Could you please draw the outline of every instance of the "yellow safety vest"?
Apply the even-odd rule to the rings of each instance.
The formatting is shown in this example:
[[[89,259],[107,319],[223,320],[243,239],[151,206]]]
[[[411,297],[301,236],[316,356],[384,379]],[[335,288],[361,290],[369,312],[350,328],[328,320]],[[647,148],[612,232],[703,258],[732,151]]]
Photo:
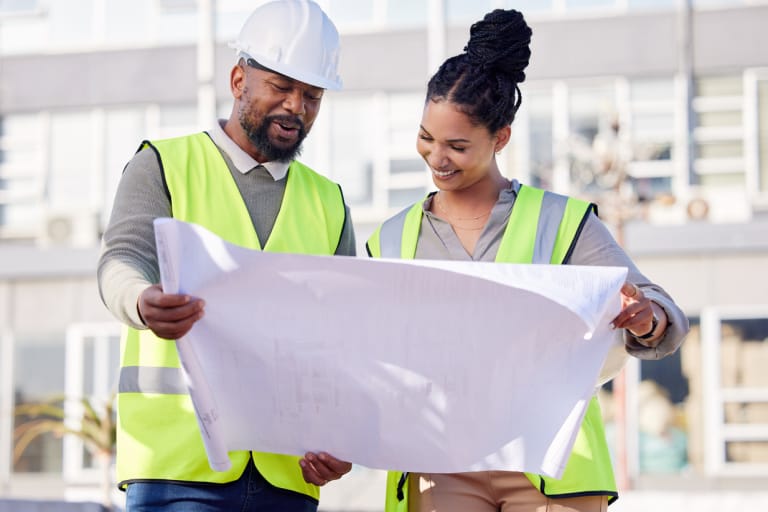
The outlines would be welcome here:
[[[191,401],[184,382],[174,340],[159,339],[151,331],[125,328],[121,344],[121,371],[118,397],[117,476],[121,488],[134,481],[161,480],[218,483],[232,482],[240,477],[251,457],[262,475],[273,485],[319,499],[319,488],[304,481],[297,456],[241,451],[229,452],[232,468],[224,473],[210,469]],[[170,196],[173,217],[188,222],[199,224],[231,243],[257,250],[262,249],[245,204],[225,160],[206,133],[141,144],[158,153]],[[270,236],[263,249],[267,251],[327,255],[335,254],[345,221],[346,211],[339,186],[294,160],[289,168],[283,201]]]
[[[536,263],[567,264],[584,223],[595,208],[593,204],[528,186],[521,186],[494,261],[508,263]],[[589,405],[562,478],[556,479],[535,474],[525,473],[529,480],[545,495],[555,498],[564,498],[591,495],[606,495],[612,503],[618,496],[598,400],[594,396]],[[404,210],[381,225],[371,236],[367,243],[368,252],[373,257],[414,259],[423,215],[423,203],[419,202]],[[408,512],[408,486],[406,480],[408,474],[401,471],[389,471],[387,479],[385,512]]]

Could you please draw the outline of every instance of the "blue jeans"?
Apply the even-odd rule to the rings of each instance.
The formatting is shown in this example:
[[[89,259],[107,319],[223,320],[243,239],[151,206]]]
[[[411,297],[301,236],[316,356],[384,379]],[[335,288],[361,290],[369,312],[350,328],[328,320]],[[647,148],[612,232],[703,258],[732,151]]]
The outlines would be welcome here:
[[[136,482],[128,485],[126,493],[126,512],[266,512],[270,511],[301,512],[316,512],[318,504],[315,500],[302,494],[281,489],[273,486],[264,479],[251,460],[239,479],[229,484],[210,484],[180,483],[164,481]]]

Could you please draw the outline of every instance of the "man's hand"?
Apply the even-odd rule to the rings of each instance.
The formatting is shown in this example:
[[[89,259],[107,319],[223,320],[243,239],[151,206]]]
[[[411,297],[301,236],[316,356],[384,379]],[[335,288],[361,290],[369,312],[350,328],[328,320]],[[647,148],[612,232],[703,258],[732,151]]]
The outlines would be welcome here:
[[[139,314],[147,327],[160,338],[175,340],[180,338],[188,332],[196,321],[203,317],[204,311],[204,302],[200,299],[186,295],[170,294],[163,293],[161,286],[157,284],[146,288],[139,297],[137,307]]]
[[[306,482],[319,486],[323,486],[330,481],[339,479],[351,470],[352,464],[348,462],[339,460],[325,452],[314,453],[308,452],[299,462],[302,469],[302,473]]]

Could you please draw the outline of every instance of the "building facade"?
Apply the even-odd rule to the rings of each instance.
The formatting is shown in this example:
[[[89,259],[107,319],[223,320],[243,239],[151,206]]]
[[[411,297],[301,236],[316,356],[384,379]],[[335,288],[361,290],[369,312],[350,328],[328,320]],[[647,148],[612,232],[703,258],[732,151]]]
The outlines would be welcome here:
[[[660,363],[630,363],[620,403],[628,428],[616,430],[626,451],[617,463],[631,486],[654,485],[654,474],[692,475],[702,481],[768,481],[768,304],[763,290],[768,287],[768,57],[768,0],[321,0],[342,33],[341,73],[345,90],[328,93],[301,159],[343,185],[360,246],[379,222],[432,189],[431,180],[414,148],[427,79],[440,61],[464,48],[470,24],[494,7],[520,9],[533,27],[532,58],[522,90],[524,103],[513,126],[513,143],[498,156],[504,173],[523,182],[597,200],[603,215],[642,270],[669,290],[690,317],[695,329],[679,354]],[[15,406],[61,394],[107,398],[113,388],[118,358],[118,326],[101,304],[94,279],[98,247],[121,171],[141,141],[206,129],[216,117],[228,117],[232,105],[227,82],[235,54],[226,46],[254,4],[244,0],[0,0],[0,497],[70,497],[92,495],[99,482],[97,464],[75,439],[42,436],[14,461]],[[666,412],[651,408],[650,395],[668,397]],[[680,455],[660,464],[654,449]],[[655,381],[662,387],[653,395],[641,380]],[[664,425],[643,418],[668,417]]]

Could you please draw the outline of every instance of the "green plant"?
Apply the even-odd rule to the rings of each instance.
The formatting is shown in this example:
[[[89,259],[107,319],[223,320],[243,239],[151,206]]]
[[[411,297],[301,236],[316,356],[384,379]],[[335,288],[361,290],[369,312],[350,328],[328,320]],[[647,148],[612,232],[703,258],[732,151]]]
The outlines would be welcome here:
[[[111,463],[115,451],[116,435],[116,425],[114,405],[116,395],[112,394],[106,401],[85,397],[75,400],[60,395],[45,401],[20,404],[13,410],[18,422],[13,435],[14,441],[13,460],[15,464],[30,444],[39,436],[49,433],[59,437],[68,435],[77,437],[98,463],[102,472],[103,503],[108,509],[111,505],[110,493],[112,488]],[[79,411],[75,417],[70,411]]]
[[[47,433],[52,433],[59,436],[68,435],[73,435],[79,438],[90,452],[95,455],[114,453],[116,427],[114,416],[113,399],[109,400],[100,407],[93,403],[90,398],[83,398],[79,400],[79,404],[82,408],[82,415],[77,426],[71,426],[66,417],[65,405],[66,399],[62,397],[57,397],[43,402],[22,404],[15,407],[15,415],[28,418],[20,423],[14,430],[14,462],[16,462],[31,442],[40,435]]]

